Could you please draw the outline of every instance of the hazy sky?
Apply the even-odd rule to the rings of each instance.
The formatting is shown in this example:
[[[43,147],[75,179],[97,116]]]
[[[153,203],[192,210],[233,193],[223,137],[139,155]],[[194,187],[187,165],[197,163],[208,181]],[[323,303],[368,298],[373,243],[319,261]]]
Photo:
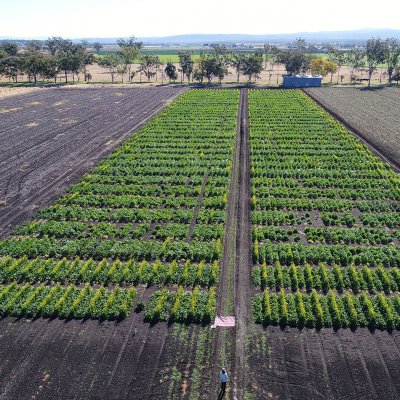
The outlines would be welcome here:
[[[386,0],[381,3],[374,3],[371,7],[365,0],[339,0],[328,2],[313,0],[304,1],[294,0],[279,1],[257,0],[238,1],[226,0],[203,1],[171,0],[68,0],[64,1],[44,0],[0,0],[2,13],[0,25],[0,36],[27,37],[37,37],[60,36],[71,38],[90,37],[120,37],[134,35],[138,37],[149,36],[161,36],[190,33],[234,33],[249,34],[290,33],[304,31],[318,31],[351,30],[363,28],[389,28],[400,29],[397,0]]]

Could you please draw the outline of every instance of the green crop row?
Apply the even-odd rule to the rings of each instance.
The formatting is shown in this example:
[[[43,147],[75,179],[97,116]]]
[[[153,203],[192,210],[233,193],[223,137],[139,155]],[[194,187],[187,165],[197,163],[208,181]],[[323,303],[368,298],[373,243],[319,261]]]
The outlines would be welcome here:
[[[39,221],[29,222],[15,229],[14,235],[42,237],[69,238],[98,238],[139,239],[144,237],[148,232],[150,228],[150,224],[137,224],[129,223],[121,224],[101,222],[94,224],[89,222],[67,221],[51,221]],[[170,223],[165,226],[158,224],[154,228],[150,238],[164,240],[168,238],[179,240],[183,240],[187,238],[189,234],[189,225]],[[223,225],[218,225],[196,224],[192,235],[192,239],[204,241],[209,241],[223,237]]]
[[[299,265],[307,263],[316,264],[323,262],[331,264],[351,265],[349,264],[376,266],[380,264],[393,267],[400,267],[400,246],[384,246],[376,247],[337,245],[321,245],[305,246],[300,243],[284,243],[274,244],[269,241],[262,243],[255,241],[253,247],[253,262],[261,264],[265,262],[271,265],[278,261],[283,265],[289,265],[292,263]]]
[[[298,327],[320,328],[324,327],[345,328],[368,327],[372,329],[391,330],[400,328],[400,296],[394,296],[388,297],[381,293],[370,297],[364,291],[358,296],[346,293],[342,296],[337,295],[333,291],[329,291],[327,295],[321,295],[314,290],[309,294],[304,294],[298,290],[295,294],[286,294],[282,289],[278,294],[270,293],[267,288],[262,294],[257,295],[253,302],[253,310],[257,322],[267,325],[274,325]]]
[[[326,292],[332,289],[342,292],[344,290],[353,290],[355,293],[363,290],[367,290],[372,293],[379,291],[383,291],[387,293],[396,292],[400,291],[400,269],[396,267],[390,268],[385,268],[381,266],[373,268],[364,265],[358,267],[351,265],[345,267],[337,265],[329,267],[322,263],[316,267],[306,263],[303,267],[292,264],[288,267],[282,267],[279,262],[272,266],[268,266],[265,262],[262,266],[257,266],[253,268],[252,275],[255,286],[265,289],[278,290],[282,289],[295,291],[299,289],[310,291],[313,289]]]
[[[176,292],[168,291],[165,287],[161,290],[154,292],[151,296],[150,302],[146,306],[145,319],[152,321],[190,322],[205,323],[209,323],[215,318],[216,308],[216,299],[215,288],[211,287],[208,291],[201,290],[196,286],[192,292],[185,291],[180,286]]]
[[[309,243],[319,243],[317,242],[332,244],[344,243],[347,244],[388,244],[393,243],[395,236],[384,230],[379,229],[357,228],[319,228],[306,227],[304,232]]]
[[[18,258],[7,257],[0,260],[0,282],[9,282],[13,281],[24,282],[41,282],[80,283],[89,282],[93,284],[137,284],[146,284],[150,285],[161,284],[177,284],[185,286],[213,286],[218,282],[219,274],[218,260],[211,264],[202,263],[194,264],[187,261],[183,264],[178,264],[174,261],[170,263],[164,263],[157,261],[153,263],[129,261],[124,263],[119,260],[110,263],[105,259],[97,262],[92,259],[84,260],[77,258],[73,260],[62,259],[58,260],[37,258],[30,261],[27,257]]]
[[[82,239],[72,240],[68,239],[40,238],[31,237],[15,238],[14,237],[0,241],[0,257],[4,256],[21,257],[26,256],[30,258],[42,257],[61,258],[65,257],[70,258],[77,256],[83,258],[93,258],[97,260],[101,260],[107,258],[126,260],[132,259],[139,260],[155,260],[159,259],[165,261],[177,260],[204,261],[210,262],[219,259],[222,253],[222,247],[220,238],[213,242],[206,242],[194,241],[190,243],[179,241],[175,242],[168,238],[163,242],[153,241],[144,241],[136,239],[129,240],[95,239]]]
[[[125,318],[130,312],[137,295],[135,288],[123,289],[117,287],[113,290],[108,290],[103,287],[96,289],[92,289],[88,284],[83,288],[78,288],[73,285],[67,287],[63,287],[59,285],[52,287],[40,285],[38,286],[33,286],[28,283],[21,285],[14,282],[6,286],[0,286],[0,316],[29,317],[43,317],[109,319],[118,319]]]

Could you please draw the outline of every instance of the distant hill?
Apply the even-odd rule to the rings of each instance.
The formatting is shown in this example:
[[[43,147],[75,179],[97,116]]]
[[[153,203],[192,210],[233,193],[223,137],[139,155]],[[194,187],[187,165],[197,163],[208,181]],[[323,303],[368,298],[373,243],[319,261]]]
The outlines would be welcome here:
[[[287,43],[292,41],[299,37],[303,38],[308,42],[312,43],[333,42],[348,42],[350,43],[363,42],[373,37],[378,37],[383,38],[394,37],[400,39],[400,30],[390,29],[360,29],[362,30],[344,31],[299,32],[294,33],[253,35],[243,34],[190,34],[160,37],[138,37],[138,40],[142,41],[147,45],[197,45],[213,43],[247,43],[268,42],[280,44]],[[86,40],[90,42],[99,42],[103,44],[115,44],[118,38],[84,38],[74,39],[74,41]],[[23,38],[1,37],[0,35],[0,40],[8,39],[23,40]],[[36,39],[47,39],[45,38],[34,38]],[[33,38],[24,38],[28,40]]]
[[[247,35],[248,34],[192,34],[172,36],[162,37],[144,37],[138,39],[147,44],[197,44],[210,43],[265,42],[284,43],[291,42],[300,36],[309,42],[318,42],[357,41],[355,42],[365,41],[373,37],[378,37],[382,38],[393,37],[400,39],[400,30],[388,29],[361,29],[363,30],[347,31],[299,32],[295,33],[279,34]]]

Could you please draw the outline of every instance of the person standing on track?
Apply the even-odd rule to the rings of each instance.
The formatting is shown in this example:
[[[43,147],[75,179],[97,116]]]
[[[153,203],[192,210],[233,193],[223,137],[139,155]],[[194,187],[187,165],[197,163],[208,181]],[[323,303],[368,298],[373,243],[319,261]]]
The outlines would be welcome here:
[[[222,369],[219,376],[220,376],[221,388],[219,399],[220,398],[222,399],[225,393],[226,389],[227,382],[229,378],[228,379],[228,375],[225,369],[226,368],[222,368]]]

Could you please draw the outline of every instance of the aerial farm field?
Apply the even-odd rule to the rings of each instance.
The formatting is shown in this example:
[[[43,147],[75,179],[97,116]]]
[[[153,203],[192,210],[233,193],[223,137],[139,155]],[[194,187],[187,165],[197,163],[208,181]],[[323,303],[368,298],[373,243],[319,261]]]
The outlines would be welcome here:
[[[304,89],[307,93],[338,117],[345,121],[348,125],[371,144],[380,152],[400,168],[400,148],[399,143],[400,121],[398,116],[399,108],[400,88],[396,87],[387,87],[375,88],[371,90],[358,88],[336,88],[325,87],[318,90],[312,88]]]
[[[66,398],[86,398],[85,394],[98,399],[102,393],[107,398],[172,398],[186,392],[194,399],[210,395],[212,334],[208,327],[189,327],[164,323],[153,326],[157,321],[202,323],[208,325],[213,321],[216,310],[216,285],[219,279],[219,263],[222,253],[231,163],[236,133],[239,91],[190,91],[182,96],[87,174],[49,207],[40,210],[33,219],[15,229],[13,234],[0,243],[0,272],[2,284],[0,291],[0,314],[6,316],[34,318],[33,322],[1,320],[4,359],[9,366],[2,370],[1,382],[9,382],[1,394],[3,398],[31,398],[39,385],[42,398],[55,398],[58,390],[65,393]],[[62,349],[63,360],[56,362],[51,352],[43,352],[46,333],[52,337],[51,341],[56,349]],[[13,346],[16,330],[24,344],[11,353],[7,349]],[[81,382],[68,394],[68,389],[62,389],[72,379]],[[32,392],[25,388],[22,396],[20,385],[32,380]],[[77,362],[84,372],[73,369],[71,378],[64,371],[73,367]],[[40,370],[31,357],[41,359]],[[100,323],[89,319],[117,321]],[[26,357],[22,374],[20,363]]]
[[[81,175],[125,139],[135,130],[155,115],[181,92],[179,88],[170,87],[166,88],[139,88],[133,91],[122,88],[84,89],[66,88],[44,89],[24,95],[6,97],[0,101],[0,139],[1,143],[0,160],[1,173],[0,178],[0,238],[9,232],[11,227],[30,216],[33,211],[48,204],[59,195],[72,183],[76,182]]]
[[[16,205],[2,205],[0,215],[5,215],[0,250],[0,399],[218,399],[218,369],[226,367],[231,378],[224,399],[398,399],[400,394],[400,294],[400,175],[301,90],[192,90],[184,92],[155,117],[162,104],[179,94],[178,89],[154,88],[138,93],[136,89],[104,91],[104,108],[85,106],[102,92],[91,91],[76,104],[90,115],[73,129],[67,151],[82,151],[92,136],[91,148],[96,156],[91,163],[72,163],[85,157],[82,152],[67,159],[59,147],[50,164],[40,164],[44,175],[59,158],[70,167],[71,181],[48,183],[43,195],[20,196],[15,188]],[[55,90],[21,96],[3,105],[10,129],[0,120],[3,138],[16,138],[14,131],[22,135],[21,143],[45,138],[58,127],[54,118]],[[48,104],[31,136],[25,133],[34,101]],[[235,327],[211,327],[215,316],[235,316]],[[129,108],[154,95],[154,115],[143,102],[144,111]],[[19,169],[26,160],[4,155],[4,167],[10,158]],[[143,112],[152,120],[138,130]],[[66,103],[58,118],[63,120],[69,111]],[[21,169],[19,179],[34,179]],[[114,145],[107,147],[107,128]],[[44,150],[35,157],[40,161],[48,154]],[[94,142],[98,128],[102,140]],[[91,116],[96,109],[102,117]],[[110,135],[119,132],[117,141]]]
[[[257,377],[253,383],[265,397],[269,393],[278,398],[359,398],[397,398],[399,387],[394,384],[400,376],[397,366],[388,356],[393,350],[399,356],[399,334],[371,333],[363,327],[392,331],[400,327],[400,249],[399,245],[400,209],[399,176],[369,151],[363,144],[303,93],[299,91],[249,91],[249,122],[251,159],[251,214],[253,249],[253,282],[258,291],[252,304],[255,321],[266,326],[297,327],[303,331],[268,329],[257,333],[258,347],[249,358],[249,369]],[[303,327],[321,329],[319,335]]]

